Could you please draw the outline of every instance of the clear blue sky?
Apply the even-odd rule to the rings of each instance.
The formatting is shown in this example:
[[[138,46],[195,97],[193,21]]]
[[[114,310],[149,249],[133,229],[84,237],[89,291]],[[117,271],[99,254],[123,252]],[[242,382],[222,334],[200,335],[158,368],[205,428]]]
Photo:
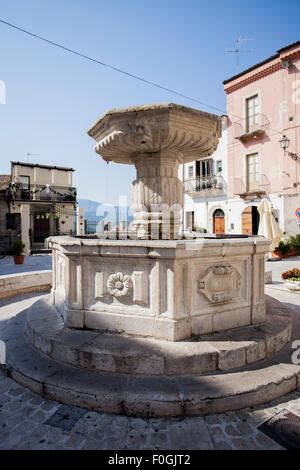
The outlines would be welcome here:
[[[236,73],[235,57],[225,53],[225,49],[232,49],[238,36],[253,39],[252,43],[245,43],[243,47],[253,52],[241,54],[240,62],[242,70],[274,54],[280,48],[300,39],[300,0],[294,0],[52,0],[0,0],[0,18],[78,51],[225,110],[226,102],[222,81]],[[75,169],[74,182],[78,189],[78,197],[116,204],[119,194],[130,195],[130,187],[135,175],[134,168],[126,165],[106,164],[93,150],[94,142],[85,132],[108,108],[150,103],[171,101],[213,112],[212,110],[134,80],[75,56],[0,24],[0,79],[6,83],[7,90],[6,105],[0,105],[0,173],[10,173],[10,160],[26,161],[26,152],[41,154],[31,160],[37,163],[71,166]]]

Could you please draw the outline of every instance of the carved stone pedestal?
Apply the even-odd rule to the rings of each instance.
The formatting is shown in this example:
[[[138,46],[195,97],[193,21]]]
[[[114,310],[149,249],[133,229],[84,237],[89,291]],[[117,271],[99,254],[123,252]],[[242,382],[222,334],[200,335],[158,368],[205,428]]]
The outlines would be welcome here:
[[[96,141],[95,150],[107,162],[112,161],[119,163],[136,165],[137,177],[133,183],[132,192],[132,201],[135,211],[134,225],[137,238],[144,239],[174,239],[180,228],[183,193],[182,183],[178,178],[178,164],[190,162],[213,153],[217,147],[221,131],[221,121],[218,116],[188,107],[171,103],[156,104],[108,110],[87,133]]]
[[[69,328],[89,329],[175,341],[212,332],[226,330],[248,325],[258,325],[265,322],[264,280],[264,257],[269,245],[269,241],[259,237],[236,239],[211,239],[168,241],[82,239],[74,237],[52,237],[50,243],[53,253],[53,303],[64,316],[66,324]]]

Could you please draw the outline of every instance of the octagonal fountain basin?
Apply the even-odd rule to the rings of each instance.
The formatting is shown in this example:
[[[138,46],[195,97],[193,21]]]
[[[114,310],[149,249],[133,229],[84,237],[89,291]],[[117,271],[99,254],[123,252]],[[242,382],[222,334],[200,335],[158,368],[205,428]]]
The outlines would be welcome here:
[[[265,323],[264,272],[264,261],[270,241],[262,237],[241,237],[237,238],[205,236],[194,240],[129,240],[104,239],[97,236],[87,237],[58,237],[50,238],[49,245],[53,251],[53,273],[52,296],[53,304],[63,316],[66,326],[70,328],[95,330],[174,341],[209,333],[250,325],[259,325]]]

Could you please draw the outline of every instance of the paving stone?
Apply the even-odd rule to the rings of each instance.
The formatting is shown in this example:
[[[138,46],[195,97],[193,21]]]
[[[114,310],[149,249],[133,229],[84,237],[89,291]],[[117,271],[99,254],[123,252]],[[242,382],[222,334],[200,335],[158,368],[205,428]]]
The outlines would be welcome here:
[[[159,419],[161,420],[151,420],[150,424],[153,429],[156,430],[164,430],[168,427],[169,421],[164,419]]]
[[[243,421],[247,421],[247,420],[249,417],[249,411],[247,410],[240,410],[236,411],[236,414],[239,419]]]
[[[25,420],[19,421],[21,420],[19,420],[17,424],[14,427],[14,432],[21,433],[26,433],[32,431],[35,425],[31,422],[33,421]]]
[[[209,424],[212,425],[216,424],[220,424],[222,421],[222,419],[218,416],[220,415],[208,415],[204,417],[205,421]]]
[[[44,403],[44,399],[40,396],[35,394],[33,397],[28,400],[29,403],[34,405],[38,405],[38,406],[43,404]]]
[[[82,448],[82,450],[102,450],[102,446],[103,444],[100,440],[88,439],[84,444]]]
[[[20,387],[16,387],[18,388],[13,388],[8,391],[8,394],[13,397],[19,396],[23,394],[24,394],[24,388]]]
[[[227,425],[225,428],[225,433],[229,435],[230,436],[240,436],[241,434],[235,427],[231,425]],[[244,424],[243,422],[242,424]]]
[[[226,437],[220,426],[215,426],[212,430],[211,435],[212,433],[212,440],[216,443],[221,441],[226,440]]]
[[[164,431],[159,431],[156,433],[154,433],[150,435],[150,445],[157,449],[161,450],[165,448],[165,446],[168,442],[168,434]]]
[[[245,435],[249,435],[253,433],[253,430],[247,422],[242,422],[238,424],[237,423],[237,427],[240,432]]]
[[[47,418],[47,414],[43,411],[38,409],[37,411],[30,416],[30,420],[35,422],[38,423],[43,423],[45,422]]]
[[[259,432],[255,439],[257,443],[265,449],[267,450],[276,447],[278,447],[278,444],[274,442],[274,441],[263,434],[264,433]]]
[[[215,417],[218,417],[220,423],[221,422],[230,423],[238,421],[239,419],[236,414],[235,412],[230,411],[225,413],[220,414],[217,416]]]
[[[233,449],[230,444],[224,441],[219,441],[221,442],[217,443],[216,448],[219,450],[231,450]]]
[[[254,438],[252,437],[248,437],[247,439],[247,443],[249,447],[249,450],[262,450],[262,448],[256,443]]]
[[[52,401],[47,400],[47,401],[44,400],[40,408],[42,410],[46,412],[55,411],[60,405],[59,403]]]
[[[73,428],[77,421],[82,417],[86,410],[78,407],[66,405],[61,405],[53,415],[47,420],[46,424],[60,428],[69,431]]]
[[[249,446],[248,441],[242,438],[233,438],[232,441],[233,446],[237,449],[240,450],[248,450],[249,448]]]
[[[76,435],[72,435],[64,441],[64,443],[65,447],[73,449],[81,449],[84,445],[86,443],[86,439],[85,439],[81,436]]]

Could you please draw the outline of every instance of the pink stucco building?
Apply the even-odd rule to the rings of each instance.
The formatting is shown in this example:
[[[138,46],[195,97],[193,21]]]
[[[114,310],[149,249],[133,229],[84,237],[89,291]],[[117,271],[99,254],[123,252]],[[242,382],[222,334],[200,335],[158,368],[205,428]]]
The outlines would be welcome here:
[[[300,227],[297,222],[296,210],[300,205],[300,41],[277,51],[273,56],[225,81],[224,86],[227,97],[228,126],[227,130],[228,176],[227,201],[225,215],[229,233],[257,233],[258,223],[257,207],[263,197],[267,197],[273,206],[275,216],[282,230],[290,234],[299,233]],[[282,141],[289,145],[285,150],[281,147]]]

